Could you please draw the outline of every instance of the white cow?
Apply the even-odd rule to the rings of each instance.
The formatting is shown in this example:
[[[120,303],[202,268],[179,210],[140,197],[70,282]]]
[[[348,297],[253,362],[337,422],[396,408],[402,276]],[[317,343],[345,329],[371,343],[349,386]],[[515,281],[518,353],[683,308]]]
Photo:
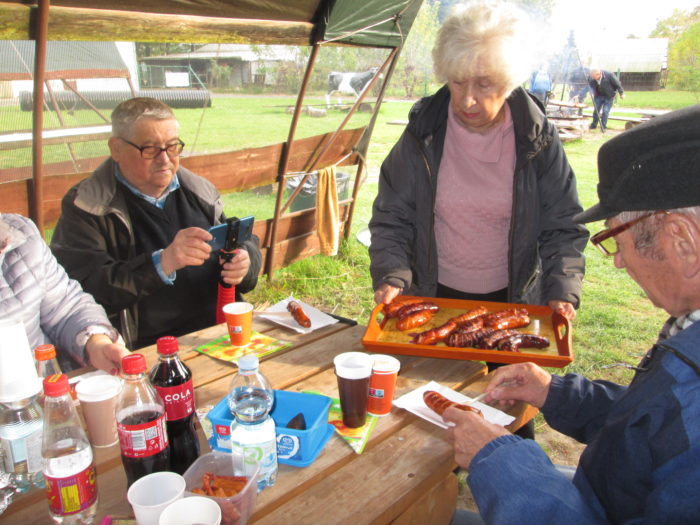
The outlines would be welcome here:
[[[331,72],[328,77],[328,91],[326,95],[326,102],[329,108],[331,104],[331,95],[334,93],[341,93],[353,95],[357,98],[364,90],[369,82],[376,74],[379,68],[373,67],[364,72]],[[340,103],[340,97],[338,97],[338,103]]]

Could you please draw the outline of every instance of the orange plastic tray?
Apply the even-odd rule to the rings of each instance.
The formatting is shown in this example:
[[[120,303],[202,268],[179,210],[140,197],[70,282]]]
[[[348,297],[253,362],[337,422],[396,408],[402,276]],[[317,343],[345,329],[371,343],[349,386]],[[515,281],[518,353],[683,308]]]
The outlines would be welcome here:
[[[395,321],[391,319],[381,319],[383,305],[377,305],[373,310],[362,343],[368,350],[380,353],[503,363],[533,362],[542,366],[562,368],[573,361],[572,342],[572,330],[569,320],[554,312],[549,307],[535,305],[458,300],[454,299],[424,298],[439,305],[440,309],[427,324],[416,329],[402,332],[394,327]],[[411,343],[411,333],[418,333],[439,326],[452,317],[473,309],[479,306],[484,306],[491,312],[511,308],[526,308],[532,320],[530,325],[519,330],[525,332],[532,332],[536,325],[535,320],[539,320],[539,334],[549,338],[551,347],[544,349],[524,349],[519,352],[515,352],[470,348],[449,347],[442,343],[435,345],[423,345]]]

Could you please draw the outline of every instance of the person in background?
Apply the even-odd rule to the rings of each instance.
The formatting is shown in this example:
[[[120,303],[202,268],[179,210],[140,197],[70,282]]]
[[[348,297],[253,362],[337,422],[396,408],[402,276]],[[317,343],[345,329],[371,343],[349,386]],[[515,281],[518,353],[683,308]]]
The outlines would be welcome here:
[[[433,52],[435,74],[447,84],[432,96],[422,99],[411,109],[408,126],[383,163],[369,227],[371,233],[370,266],[376,303],[388,303],[401,293],[418,296],[546,305],[571,320],[579,303],[584,267],[583,251],[589,232],[571,218],[582,209],[578,200],[575,177],[561,145],[556,127],[547,120],[540,107],[520,86],[532,70],[529,44],[533,39],[523,14],[511,4],[474,3],[454,9],[441,26]],[[532,423],[521,432],[523,436],[534,437]]]
[[[554,375],[531,363],[508,365],[497,370],[486,389],[486,403],[524,401],[538,407],[551,427],[586,444],[572,480],[554,466],[541,448],[531,441],[523,440],[473,414],[449,408],[443,418],[457,425],[448,431],[453,442],[456,462],[469,470],[468,483],[481,515],[458,510],[452,524],[607,524],[612,523],[683,524],[700,523],[700,498],[696,497],[700,479],[700,327],[700,217],[700,148],[700,104],[656,118],[610,139],[598,150],[599,203],[574,218],[579,222],[606,221],[606,228],[592,237],[591,242],[638,283],[651,302],[671,316],[661,330],[658,340],[642,359],[629,386],[603,381],[592,381],[578,374]],[[517,382],[513,387],[498,386],[509,380]]]
[[[619,93],[620,99],[624,99],[624,92],[621,84],[617,77],[611,72],[599,69],[592,69],[590,75],[589,84],[593,98],[594,106],[593,119],[589,129],[596,129],[600,119],[601,131],[607,130],[607,122],[614,100],[616,92]]]
[[[71,188],[62,201],[62,213],[52,238],[51,247],[58,260],[75,279],[103,305],[133,350],[152,343],[163,334],[177,336],[215,324],[218,281],[221,275],[226,283],[236,286],[236,300],[256,286],[262,260],[255,235],[245,243],[232,260],[220,267],[220,262],[208,243],[212,238],[207,228],[224,221],[223,206],[219,194],[210,182],[180,166],[179,161],[184,145],[179,136],[179,125],[171,109],[160,101],[150,98],[133,98],[118,105],[112,113],[112,135],[108,143],[112,155],[91,176]]]
[[[552,80],[544,64],[537,69],[537,70],[533,72],[530,78],[528,92],[537,98],[542,104],[546,111],[548,98],[553,86]]]
[[[110,372],[119,370],[122,357],[128,353],[117,332],[110,323],[104,310],[92,297],[81,289],[80,284],[70,278],[56,260],[31,220],[17,214],[0,214],[0,317],[21,320],[24,325],[31,349],[48,342],[56,347],[59,364],[64,372],[88,365]]]
[[[570,90],[569,95],[569,102],[576,104],[583,104],[585,100],[590,88],[589,86],[590,72],[587,68],[581,66],[572,71],[569,77]]]

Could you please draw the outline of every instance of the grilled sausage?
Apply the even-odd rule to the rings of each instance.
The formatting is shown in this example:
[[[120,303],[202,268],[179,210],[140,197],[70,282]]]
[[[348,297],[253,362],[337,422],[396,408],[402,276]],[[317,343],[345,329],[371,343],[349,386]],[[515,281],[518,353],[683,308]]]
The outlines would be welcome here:
[[[460,404],[450,400],[441,394],[435,391],[424,391],[423,398],[426,406],[441,416],[448,408],[453,407],[461,410],[474,412],[483,417],[483,416],[480,410],[472,406],[468,405]]]
[[[500,341],[498,345],[499,350],[504,351],[519,352],[521,348],[547,348],[550,344],[549,340],[543,336],[532,334],[523,334],[521,333]]]
[[[301,326],[307,328],[311,327],[311,320],[304,311],[301,306],[297,301],[292,300],[287,303],[287,308],[296,322]]]
[[[422,298],[403,298],[399,296],[390,303],[384,305],[383,310],[384,315],[388,318],[392,318],[397,317],[397,312],[404,306],[421,302],[423,302]]]
[[[452,319],[460,327],[465,323],[474,319],[479,318],[489,312],[484,306],[480,306],[476,308],[458,316]]]
[[[436,303],[427,301],[421,301],[423,302],[414,303],[406,305],[402,307],[397,311],[396,316],[400,319],[410,315],[419,311],[428,310],[432,312],[435,312],[439,310],[439,307]]]
[[[429,322],[433,315],[433,311],[429,310],[420,310],[411,314],[398,319],[396,323],[396,328],[401,331],[403,331],[419,327]]]
[[[491,334],[495,331],[493,328],[484,328],[473,331],[467,332],[458,331],[454,332],[448,336],[445,342],[449,347],[465,347],[476,348],[479,342],[485,337]]]
[[[490,325],[492,327],[498,329],[508,329],[524,327],[530,324],[530,319],[529,315],[516,315],[508,317],[505,317]]]
[[[493,349],[497,347],[499,342],[504,339],[521,333],[516,330],[495,330],[493,333],[483,338],[479,343],[479,347],[485,349]]]
[[[527,310],[523,308],[514,308],[510,309],[502,310],[490,313],[484,316],[484,325],[488,327],[492,327],[500,321],[505,318],[516,316],[525,315],[529,315]]]
[[[413,338],[411,342],[415,344],[434,345],[444,340],[448,336],[457,328],[457,324],[453,320],[449,320],[441,326],[417,334],[413,334]]]

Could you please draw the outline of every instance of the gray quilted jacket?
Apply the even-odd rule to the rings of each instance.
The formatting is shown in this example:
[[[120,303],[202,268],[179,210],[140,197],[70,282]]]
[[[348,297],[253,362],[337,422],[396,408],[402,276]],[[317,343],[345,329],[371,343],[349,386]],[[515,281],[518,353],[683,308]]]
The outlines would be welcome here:
[[[50,343],[56,345],[58,360],[64,372],[87,364],[84,347],[78,343],[80,332],[92,326],[105,326],[111,331],[112,340],[116,340],[118,335],[109,322],[103,308],[95,302],[91,295],[84,292],[79,283],[69,278],[64,270],[58,263],[31,220],[17,214],[0,214],[0,317],[18,319],[23,321],[31,349],[41,344]]]

